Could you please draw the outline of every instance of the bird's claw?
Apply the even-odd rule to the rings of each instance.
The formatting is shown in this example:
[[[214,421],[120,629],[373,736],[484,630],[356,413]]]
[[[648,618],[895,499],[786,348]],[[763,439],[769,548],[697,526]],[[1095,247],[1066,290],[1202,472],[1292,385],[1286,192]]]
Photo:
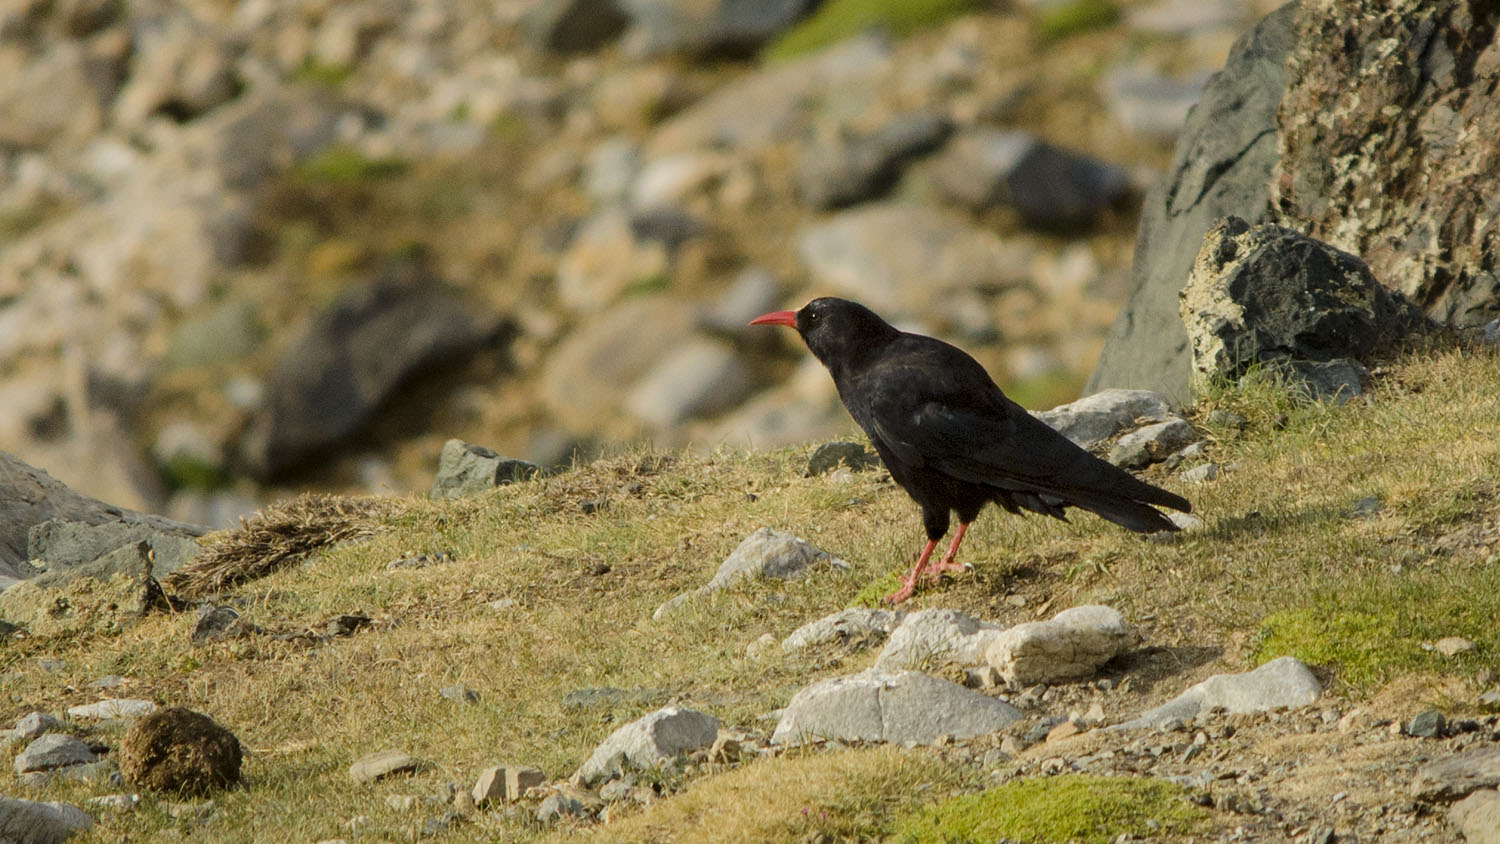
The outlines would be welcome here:
[[[886,604],[893,605],[898,604],[910,598],[914,593],[917,583],[917,577],[900,577],[901,588],[888,595],[883,599]]]

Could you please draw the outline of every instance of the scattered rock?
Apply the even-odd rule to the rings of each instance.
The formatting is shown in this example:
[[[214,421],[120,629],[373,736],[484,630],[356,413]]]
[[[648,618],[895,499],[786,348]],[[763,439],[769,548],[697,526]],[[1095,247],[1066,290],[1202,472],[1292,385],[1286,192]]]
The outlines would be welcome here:
[[[157,704],[148,700],[115,698],[88,704],[69,707],[67,713],[69,717],[77,719],[106,720],[129,720],[149,715],[157,711]]]
[[[22,844],[61,844],[75,834],[92,828],[95,822],[90,815],[75,806],[57,802],[36,802],[0,795],[0,840]]]
[[[1475,791],[1452,806],[1447,815],[1449,822],[1459,830],[1468,844],[1500,844],[1500,793],[1493,789]]]
[[[217,789],[228,788],[239,782],[242,754],[239,740],[228,730],[206,715],[177,706],[148,714],[135,721],[122,737],[119,756],[120,769],[128,781],[139,787],[158,792],[185,795],[203,795]]]
[[[623,33],[629,20],[614,0],[543,0],[532,4],[523,22],[524,29],[531,43],[547,51],[562,53],[591,51],[603,46]]]
[[[477,703],[482,698],[478,692],[462,684],[456,684],[443,687],[439,690],[440,695],[447,699],[465,703]]]
[[[1203,483],[1217,479],[1223,468],[1217,463],[1205,463],[1182,472],[1181,476],[1183,480],[1194,483]]]
[[[858,643],[865,646],[885,638],[905,618],[905,612],[879,609],[851,608],[829,615],[798,628],[781,643],[782,651],[789,653],[812,647]]]
[[[1112,729],[1134,729],[1148,727],[1160,727],[1172,721],[1184,721],[1219,707],[1231,714],[1259,712],[1281,708],[1297,708],[1310,705],[1321,695],[1321,686],[1308,668],[1294,657],[1279,657],[1250,672],[1216,675],[1192,687],[1166,704],[1144,712],[1135,719],[1116,725]]]
[[[14,758],[13,765],[17,775],[39,771],[49,771],[68,766],[94,762],[98,759],[85,743],[69,735],[61,733],[46,733],[33,741]]]
[[[1287,377],[1289,385],[1298,390],[1310,401],[1330,401],[1336,404],[1342,404],[1351,398],[1363,395],[1365,391],[1364,386],[1370,379],[1370,372],[1358,361],[1348,358],[1339,358],[1328,361],[1286,361],[1275,364]]]
[[[121,793],[92,797],[87,800],[88,805],[101,809],[119,812],[129,812],[137,808],[141,800],[140,795],[133,793]]]
[[[463,361],[498,335],[500,320],[453,294],[442,291],[438,280],[416,265],[394,265],[377,279],[348,289],[316,315],[276,363],[267,379],[264,406],[253,416],[240,450],[248,468],[260,479],[270,479],[303,460],[337,444],[366,425],[406,379],[422,371]]]
[[[1380,285],[1362,260],[1293,230],[1269,224],[1253,227],[1241,218],[1228,217],[1209,230],[1182,293],[1181,314],[1191,344],[1193,369],[1201,379],[1238,378],[1254,362],[1266,364],[1281,360],[1326,362],[1350,356],[1372,355],[1428,321],[1406,298]]]
[[[46,713],[38,711],[34,711],[16,720],[14,732],[14,738],[23,741],[31,741],[46,733],[60,730],[63,725],[61,721]]]
[[[804,476],[811,477],[829,472],[843,465],[853,471],[861,471],[880,467],[881,463],[878,456],[861,443],[853,442],[839,441],[824,443],[816,448],[810,458]]]
[[[406,753],[395,749],[387,749],[366,755],[353,763],[349,769],[350,776],[358,783],[370,783],[393,775],[415,772],[420,766],[419,761]]]
[[[512,802],[521,799],[530,788],[542,785],[545,781],[545,774],[536,768],[515,766],[498,766],[489,768],[482,772],[471,793],[475,806],[480,807],[502,800]]]
[[[1246,417],[1230,411],[1219,409],[1211,411],[1206,421],[1211,425],[1223,427],[1236,431],[1243,431],[1248,427],[1249,421]]]
[[[633,28],[627,37],[630,49],[637,54],[681,53],[704,56],[741,57],[753,53],[756,48],[782,31],[815,5],[814,0],[708,0],[704,2],[681,2],[677,0],[615,0],[628,12]]]
[[[1162,418],[1172,413],[1173,405],[1167,397],[1159,393],[1143,390],[1107,389],[1047,411],[1032,414],[1083,448],[1091,450],[1108,439],[1133,426],[1138,418]]]
[[[1438,653],[1450,657],[1475,650],[1478,646],[1473,642],[1462,637],[1450,636],[1438,640],[1433,646]]]
[[[543,800],[538,808],[536,817],[538,822],[544,824],[550,823],[565,817],[585,818],[590,816],[590,812],[582,802],[572,797],[561,794],[553,794]]]
[[[1480,789],[1492,789],[1500,785],[1500,747],[1483,747],[1430,762],[1417,769],[1413,779],[1412,792],[1418,799],[1431,802],[1449,802],[1458,800]]]
[[[498,486],[531,479],[541,473],[540,467],[526,461],[502,456],[490,449],[454,438],[446,441],[441,452],[437,472],[428,495],[430,500],[454,499],[480,493]]]
[[[218,606],[206,605],[199,608],[198,617],[190,639],[196,644],[203,644],[211,642],[238,639],[262,632],[258,627],[243,620],[237,610],[228,606]]]
[[[888,671],[904,669],[935,670],[949,662],[965,665],[975,665],[983,662],[988,648],[1005,631],[1003,626],[979,620],[957,610],[934,608],[907,613],[891,633],[889,641],[876,659],[875,667]]]
[[[1110,462],[1127,469],[1141,469],[1153,463],[1162,461],[1194,440],[1195,434],[1190,423],[1178,417],[1173,417],[1164,421],[1147,425],[1122,437],[1111,450],[1108,458]]]
[[[679,595],[660,606],[652,616],[659,621],[692,598],[724,589],[745,578],[761,578],[787,580],[804,577],[814,565],[825,565],[847,570],[847,563],[807,543],[794,535],[768,528],[761,528],[741,542],[719,568],[708,584],[696,590]]]
[[[1009,704],[968,689],[950,681],[915,671],[891,672],[872,668],[859,674],[820,681],[799,691],[784,710],[771,739],[781,745],[795,745],[820,739],[850,741],[933,744],[943,735],[962,738],[992,733],[1021,718],[1021,713]]]
[[[1090,676],[1103,664],[1140,641],[1140,635],[1117,610],[1102,606],[1081,606],[1062,611],[1049,620],[1019,624],[997,635],[985,651],[985,659],[1008,683],[1025,686]]]
[[[1130,181],[1125,170],[1052,145],[1020,130],[978,129],[956,136],[934,162],[934,181],[950,198],[979,212],[1002,205],[1014,208],[1029,225],[1052,228],[1075,228],[1085,226],[1129,193]]]
[[[675,706],[669,706],[645,716],[618,729],[599,745],[579,770],[578,775],[583,784],[590,785],[618,776],[627,769],[648,770],[662,767],[680,754],[712,746],[718,732],[720,722],[711,716],[696,711]]]
[[[1403,732],[1412,737],[1427,738],[1437,738],[1441,736],[1446,726],[1446,719],[1440,711],[1435,709],[1427,709],[1415,716],[1404,725]]]

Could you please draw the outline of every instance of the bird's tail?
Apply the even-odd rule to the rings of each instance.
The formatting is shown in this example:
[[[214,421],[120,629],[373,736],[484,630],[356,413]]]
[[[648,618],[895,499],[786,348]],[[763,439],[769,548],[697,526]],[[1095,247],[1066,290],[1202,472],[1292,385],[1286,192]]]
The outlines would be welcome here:
[[[1068,492],[1067,503],[1092,512],[1107,520],[1133,531],[1143,533],[1180,530],[1178,526],[1157,509],[1139,500],[1114,496],[1107,493]],[[1142,483],[1162,495],[1152,497],[1166,499],[1156,502],[1186,512],[1190,506],[1186,500],[1161,489]]]

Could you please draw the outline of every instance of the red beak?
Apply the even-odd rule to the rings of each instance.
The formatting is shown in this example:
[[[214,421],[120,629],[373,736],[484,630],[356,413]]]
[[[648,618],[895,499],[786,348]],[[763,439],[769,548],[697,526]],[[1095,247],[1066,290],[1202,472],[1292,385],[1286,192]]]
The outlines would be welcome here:
[[[750,325],[770,324],[783,325],[796,328],[797,324],[795,311],[787,310],[768,313],[758,317],[750,321]]]

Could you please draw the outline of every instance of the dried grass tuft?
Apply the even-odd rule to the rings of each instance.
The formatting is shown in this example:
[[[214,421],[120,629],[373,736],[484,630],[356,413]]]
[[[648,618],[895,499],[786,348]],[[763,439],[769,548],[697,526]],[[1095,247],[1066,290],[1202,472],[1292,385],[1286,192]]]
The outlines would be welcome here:
[[[297,563],[311,553],[338,543],[373,536],[389,518],[405,509],[402,500],[389,498],[355,498],[327,495],[304,495],[269,507],[237,528],[212,534],[204,539],[205,551],[185,567],[167,576],[165,583],[167,589],[186,599],[199,598],[269,574],[288,565]]]

